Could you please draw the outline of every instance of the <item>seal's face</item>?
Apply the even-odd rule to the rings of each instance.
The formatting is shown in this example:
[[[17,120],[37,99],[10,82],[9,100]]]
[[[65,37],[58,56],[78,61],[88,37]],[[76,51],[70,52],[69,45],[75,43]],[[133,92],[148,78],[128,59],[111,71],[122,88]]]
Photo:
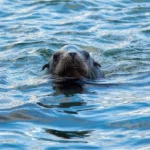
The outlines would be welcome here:
[[[95,62],[95,61],[90,55],[88,52],[80,49],[76,46],[72,46],[69,45],[65,46],[60,50],[54,53],[50,59],[49,64],[44,65],[43,68],[43,69],[48,68],[50,73],[57,76],[64,77],[83,78],[81,77],[90,78],[95,78],[99,77],[99,67],[100,67],[99,63]]]
[[[84,51],[79,53],[80,52],[74,51],[69,51],[61,50],[55,53],[54,53],[51,59],[51,72],[53,75],[57,75],[63,77],[73,77],[78,78],[85,77],[88,73],[88,66],[86,62],[86,56],[84,55]]]

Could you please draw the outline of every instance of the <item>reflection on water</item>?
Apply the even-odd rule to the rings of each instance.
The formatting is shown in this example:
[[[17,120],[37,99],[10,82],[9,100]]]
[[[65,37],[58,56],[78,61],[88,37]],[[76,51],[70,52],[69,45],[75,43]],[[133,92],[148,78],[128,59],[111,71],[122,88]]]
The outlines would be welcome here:
[[[80,0],[76,1],[72,0],[46,0],[14,1],[6,0],[0,2],[0,86],[0,123],[0,149],[16,149],[20,150],[31,149],[112,149],[142,149],[146,150],[150,149],[150,138],[149,134],[150,126],[149,108],[150,104],[150,75],[150,46],[149,42],[150,32],[150,14],[149,12],[150,4],[149,0],[112,0],[108,1],[100,0]],[[47,62],[49,58],[53,53],[66,44],[74,44],[86,50],[101,64],[101,68],[105,75],[105,79],[101,80],[90,80],[86,79],[81,81],[68,80],[64,82],[58,82],[41,70],[43,65]]]
[[[90,134],[90,131],[69,131],[71,132],[67,131],[61,131],[50,129],[45,129],[46,132],[50,134],[54,134],[53,135],[67,139],[76,138],[76,137],[81,138],[83,138],[89,135],[87,134]]]
[[[84,89],[83,87],[84,85],[77,80],[70,80],[72,79],[68,80],[57,82],[54,81],[54,82],[53,86],[54,85],[53,89],[56,91],[55,95],[59,95],[60,93],[65,94],[66,97],[79,93],[82,93]]]

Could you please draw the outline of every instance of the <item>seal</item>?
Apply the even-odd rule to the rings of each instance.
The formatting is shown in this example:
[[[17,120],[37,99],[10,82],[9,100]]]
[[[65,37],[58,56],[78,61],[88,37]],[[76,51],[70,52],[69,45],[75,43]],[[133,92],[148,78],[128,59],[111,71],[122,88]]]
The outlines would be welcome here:
[[[54,53],[50,58],[48,63],[43,66],[42,70],[45,70],[43,69],[47,68],[49,73],[55,76],[71,78],[85,78],[92,79],[103,78],[104,76],[100,69],[101,65],[96,61],[92,57],[88,52],[82,49],[75,45],[66,45],[59,50]]]

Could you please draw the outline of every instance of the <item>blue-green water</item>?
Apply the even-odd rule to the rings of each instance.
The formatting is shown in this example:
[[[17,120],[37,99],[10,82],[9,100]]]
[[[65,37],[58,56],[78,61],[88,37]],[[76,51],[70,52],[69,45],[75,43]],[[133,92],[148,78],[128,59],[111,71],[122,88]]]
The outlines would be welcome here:
[[[0,149],[11,150],[39,150],[62,149],[91,149],[120,150],[135,149],[146,150],[150,149],[150,0],[111,0],[107,1],[103,0],[31,0],[27,1],[15,0],[1,0],[0,3]],[[89,51],[93,57],[101,63],[102,69],[105,74],[105,80],[88,81],[80,85],[70,85],[70,88],[58,87],[52,83],[50,76],[41,71],[42,66],[47,62],[52,53],[67,44],[75,44]]]

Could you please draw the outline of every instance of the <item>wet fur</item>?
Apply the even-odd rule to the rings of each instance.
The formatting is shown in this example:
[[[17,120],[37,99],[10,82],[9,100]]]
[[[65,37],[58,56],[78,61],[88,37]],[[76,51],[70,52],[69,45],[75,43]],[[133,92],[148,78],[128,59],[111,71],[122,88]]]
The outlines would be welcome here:
[[[48,64],[45,64],[42,69],[43,71],[46,67],[47,68],[50,74],[62,77],[68,77],[83,78],[81,77],[92,79],[102,78],[103,76],[103,75],[100,69],[101,65],[92,58],[89,54],[89,53],[83,50],[78,49],[78,47],[74,46],[67,45],[60,50],[54,53],[50,59]],[[73,52],[72,51],[76,52],[74,59],[70,56],[69,52]]]

